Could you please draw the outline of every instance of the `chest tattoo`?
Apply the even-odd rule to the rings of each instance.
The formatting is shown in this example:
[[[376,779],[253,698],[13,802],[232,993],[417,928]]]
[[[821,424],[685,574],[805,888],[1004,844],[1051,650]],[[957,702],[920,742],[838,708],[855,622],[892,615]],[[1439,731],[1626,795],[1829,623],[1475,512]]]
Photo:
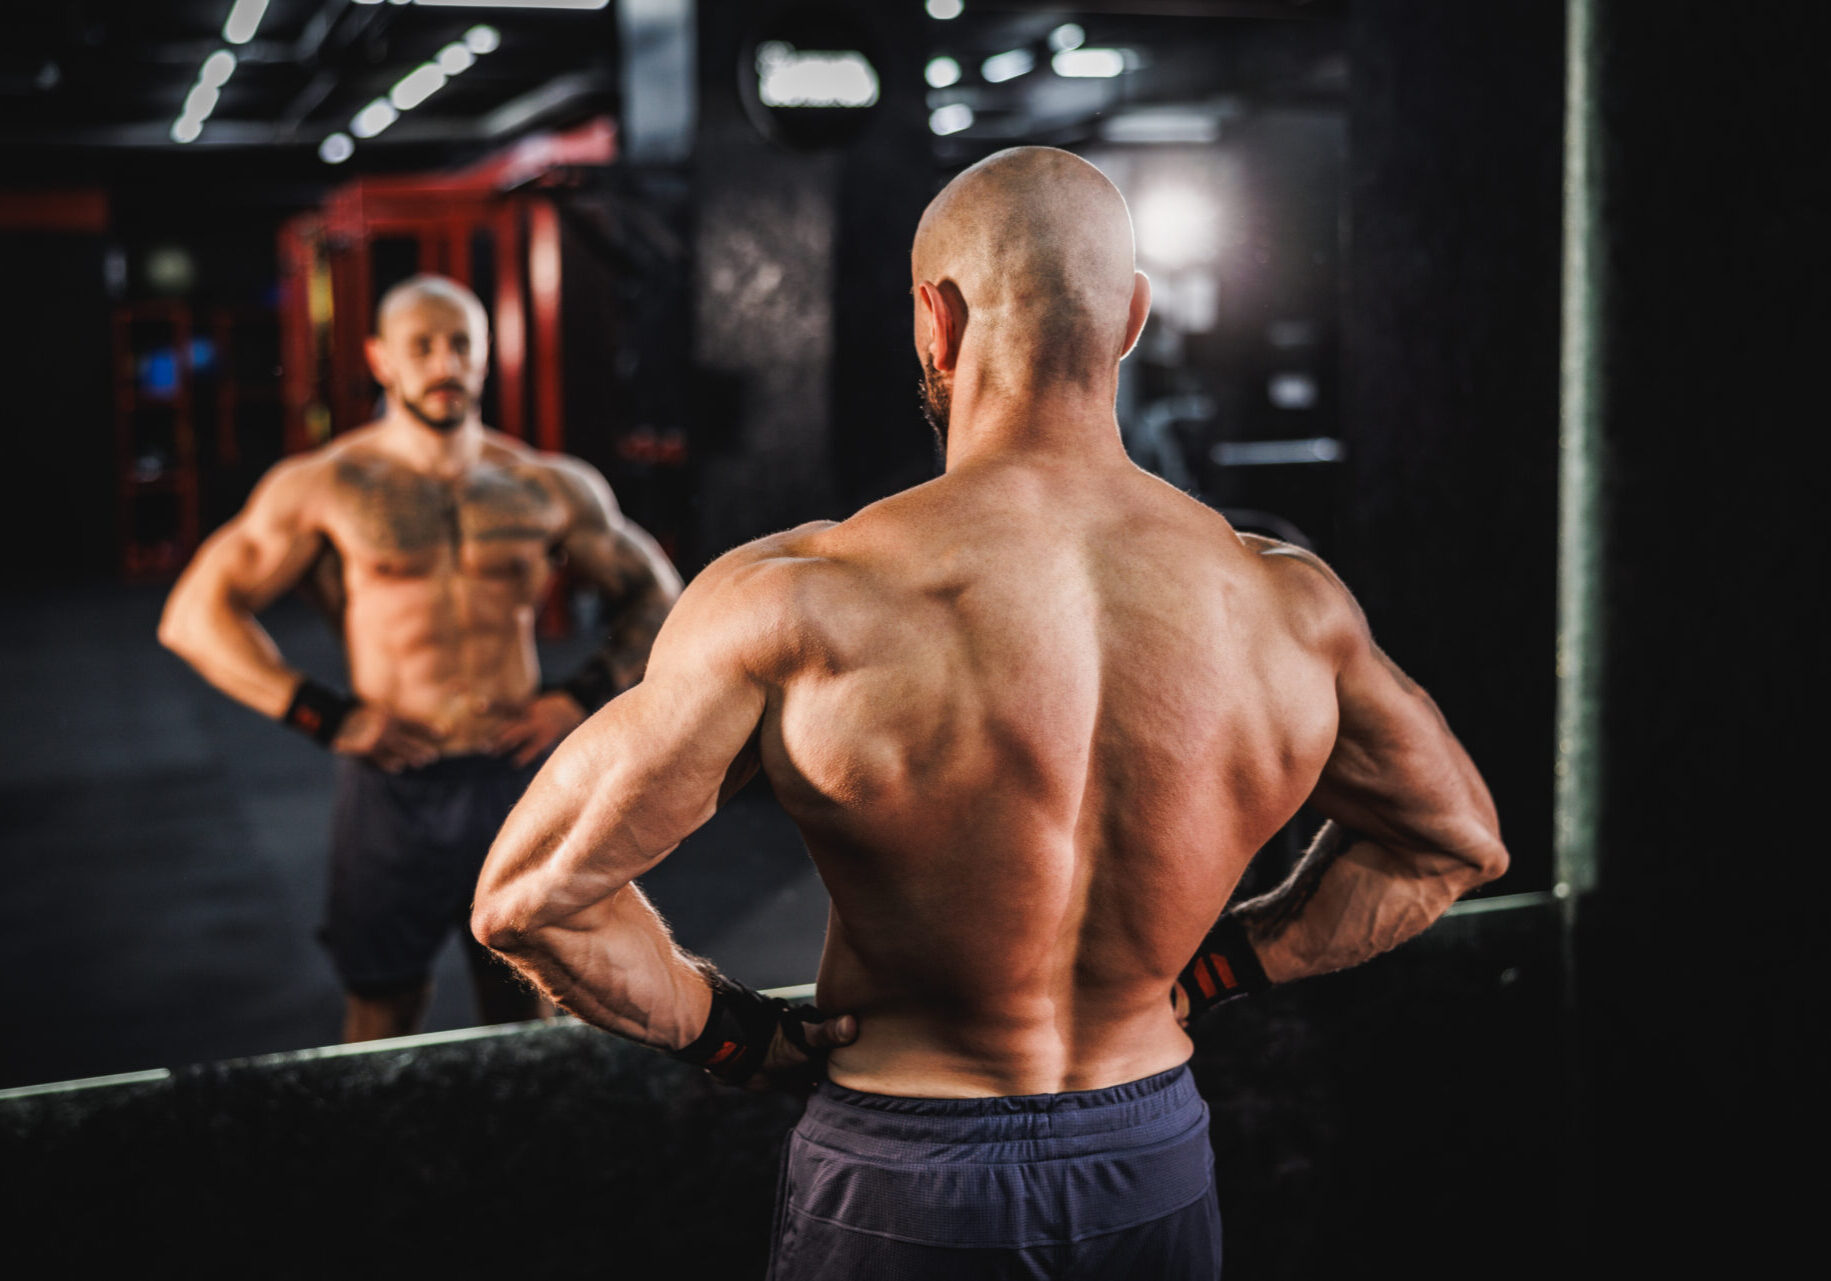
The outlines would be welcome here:
[[[535,477],[499,469],[477,469],[455,484],[424,475],[382,460],[346,460],[338,465],[336,476],[344,491],[358,536],[372,553],[413,555],[442,550],[458,551],[463,543],[551,542],[559,527],[556,501]]]

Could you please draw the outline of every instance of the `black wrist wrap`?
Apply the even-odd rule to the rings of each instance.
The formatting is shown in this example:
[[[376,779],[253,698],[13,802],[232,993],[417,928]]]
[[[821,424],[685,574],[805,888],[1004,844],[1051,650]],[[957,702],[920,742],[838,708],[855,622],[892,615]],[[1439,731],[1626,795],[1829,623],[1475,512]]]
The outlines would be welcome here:
[[[779,998],[768,998],[722,975],[711,976],[712,1004],[705,1027],[693,1042],[672,1052],[670,1056],[703,1068],[716,1077],[731,1083],[744,1083],[761,1067],[778,1026],[797,1048],[808,1051],[803,1024],[822,1018],[816,1008],[806,1005],[793,1006]]]
[[[1203,941],[1196,954],[1178,976],[1178,982],[1189,996],[1191,1018],[1215,1005],[1264,990],[1271,984],[1247,936],[1244,922],[1235,914],[1223,914]]]
[[[543,692],[562,691],[571,696],[588,716],[613,699],[621,690],[618,682],[603,657],[599,655],[590,659],[576,672],[564,681],[542,685]]]
[[[329,746],[349,714],[360,702],[306,676],[301,680],[282,718],[283,723],[303,733],[322,745]]]

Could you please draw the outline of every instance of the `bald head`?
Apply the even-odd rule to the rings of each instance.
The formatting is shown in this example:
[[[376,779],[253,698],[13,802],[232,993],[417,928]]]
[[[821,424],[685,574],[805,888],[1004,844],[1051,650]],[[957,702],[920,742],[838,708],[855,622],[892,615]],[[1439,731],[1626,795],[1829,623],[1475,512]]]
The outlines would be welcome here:
[[[433,274],[421,274],[409,278],[393,286],[384,294],[377,306],[375,317],[375,335],[385,336],[389,324],[397,316],[424,303],[430,303],[462,311],[473,329],[475,337],[481,340],[487,333],[487,314],[478,296],[464,285],[447,277]]]
[[[1110,374],[1128,342],[1135,280],[1132,226],[1123,196],[1097,168],[1069,152],[1048,147],[1019,147],[998,152],[957,175],[927,208],[917,230],[912,255],[914,281],[954,286],[967,314],[963,342],[979,345],[980,358],[995,377],[1003,370],[1023,381],[1058,378],[1085,384]]]

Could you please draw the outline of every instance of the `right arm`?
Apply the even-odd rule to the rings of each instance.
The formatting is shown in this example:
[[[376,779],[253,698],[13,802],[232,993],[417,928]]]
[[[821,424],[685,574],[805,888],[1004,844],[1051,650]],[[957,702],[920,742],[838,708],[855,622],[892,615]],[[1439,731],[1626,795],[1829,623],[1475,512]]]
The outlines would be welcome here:
[[[260,481],[243,510],[206,540],[171,590],[159,623],[157,638],[221,692],[275,720],[285,716],[305,676],[287,664],[256,616],[304,578],[326,546],[312,511],[323,476],[315,458],[282,461]],[[334,751],[367,756],[388,770],[431,761],[437,753],[431,736],[378,708],[359,706],[348,715],[331,744]]]
[[[1390,949],[1423,931],[1462,895],[1505,872],[1508,862],[1489,790],[1434,702],[1376,646],[1359,605],[1319,558],[1278,545],[1261,553],[1287,561],[1274,571],[1307,580],[1291,584],[1315,604],[1320,640],[1337,657],[1338,738],[1309,802],[1329,820],[1290,876],[1278,888],[1233,908],[1270,982],[1276,983],[1346,968]]]

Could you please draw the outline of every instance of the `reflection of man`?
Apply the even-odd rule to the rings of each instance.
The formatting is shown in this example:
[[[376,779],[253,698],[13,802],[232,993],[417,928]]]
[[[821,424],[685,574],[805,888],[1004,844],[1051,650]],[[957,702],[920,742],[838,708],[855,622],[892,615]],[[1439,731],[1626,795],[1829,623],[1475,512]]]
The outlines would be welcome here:
[[[640,679],[654,635],[679,589],[678,576],[648,535],[621,516],[603,477],[576,458],[538,453],[482,425],[477,404],[487,369],[487,321],[475,294],[448,279],[421,275],[393,289],[381,301],[367,357],[387,396],[384,417],[311,453],[282,461],[264,477],[241,512],[208,540],[170,593],[159,638],[229,696],[305,732],[339,755],[330,901],[324,936],[347,992],[346,1041],[402,1034],[416,1029],[428,1001],[433,954],[455,926],[466,943],[479,1014],[488,1023],[536,1017],[540,1002],[461,928],[488,843],[551,746],[616,693]],[[558,559],[617,599],[617,612],[606,643],[581,672],[558,688],[540,689],[532,622]],[[288,667],[254,616],[286,591],[310,580],[340,620],[355,697],[347,697]]]
[[[1507,863],[1485,786],[1429,699],[1379,653],[1350,594],[1316,557],[1266,539],[1237,537],[1218,515],[1130,464],[1113,421],[1117,366],[1146,321],[1149,283],[1135,271],[1125,202],[1096,169],[1064,151],[1028,147],[994,155],[955,178],[924,213],[913,252],[915,330],[928,410],[946,446],[946,474],[834,524],[813,524],[736,549],[695,579],[659,636],[646,680],[561,746],[510,817],[484,869],[473,927],[560,1002],[592,1022],[754,1086],[826,1065],[789,1148],[773,1267],[776,1278],[1013,1276],[1214,1277],[1220,1241],[1205,1109],[1190,1080],[1184,1015],[1238,992],[1356,963],[1412,935]],[[833,903],[819,983],[819,1013],[764,1001],[680,950],[634,884],[759,765],[806,837]],[[1285,886],[1223,915],[1248,858],[1307,800],[1332,821]]]

